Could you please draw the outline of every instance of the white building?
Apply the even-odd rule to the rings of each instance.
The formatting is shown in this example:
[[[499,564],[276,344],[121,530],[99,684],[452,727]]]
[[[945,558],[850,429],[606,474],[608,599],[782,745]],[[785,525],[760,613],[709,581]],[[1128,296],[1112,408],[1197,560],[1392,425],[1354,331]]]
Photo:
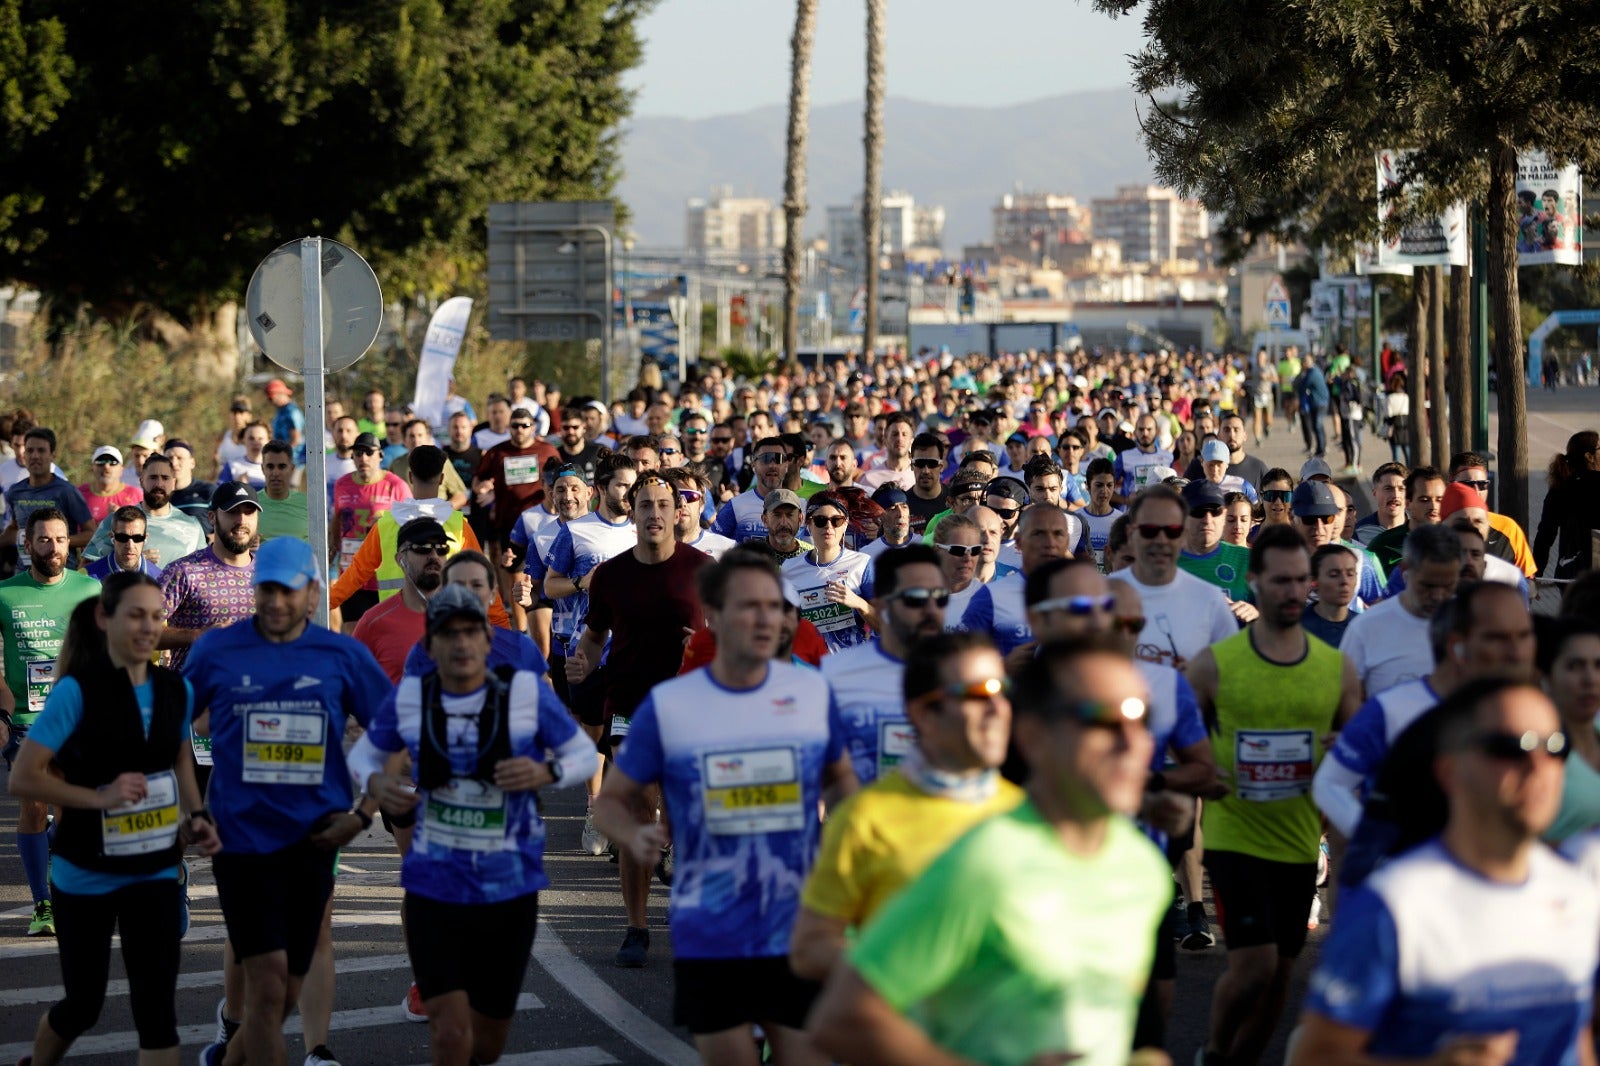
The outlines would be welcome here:
[[[1210,236],[1208,214],[1198,202],[1180,198],[1175,190],[1152,185],[1119,186],[1114,198],[1094,199],[1091,204],[1092,225],[1094,237],[1115,240],[1121,247],[1122,262],[1156,264],[1201,257],[1196,248]]]
[[[891,191],[883,196],[881,203],[881,256],[902,257],[913,248],[941,248],[945,219],[945,208],[935,205],[917,205],[912,194],[902,191]],[[836,205],[826,208],[826,229],[829,259],[838,264],[856,264],[863,260],[861,248],[863,233],[860,197],[847,206]]]
[[[767,198],[733,197],[729,187],[714,188],[711,199],[694,198],[688,201],[686,207],[686,244],[692,250],[708,257],[763,252],[782,248],[785,237],[785,223],[782,209]]]

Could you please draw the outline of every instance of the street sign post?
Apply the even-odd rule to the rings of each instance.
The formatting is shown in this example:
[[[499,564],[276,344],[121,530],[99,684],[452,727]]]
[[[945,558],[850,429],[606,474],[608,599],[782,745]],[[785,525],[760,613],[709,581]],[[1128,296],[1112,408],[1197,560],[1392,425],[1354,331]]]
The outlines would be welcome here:
[[[1265,298],[1265,307],[1266,323],[1269,328],[1289,328],[1292,323],[1292,310],[1288,292],[1282,278],[1275,276],[1268,285]]]
[[[343,370],[356,362],[374,342],[382,322],[382,295],[375,273],[360,255],[339,242],[319,237],[307,237],[281,245],[264,259],[253,275],[245,298],[251,335],[273,363],[286,370],[300,373],[303,377],[306,457],[305,476],[309,543],[325,576],[329,561],[329,525],[325,446],[325,372]],[[328,579],[324,577],[315,611],[317,624],[328,624]]]

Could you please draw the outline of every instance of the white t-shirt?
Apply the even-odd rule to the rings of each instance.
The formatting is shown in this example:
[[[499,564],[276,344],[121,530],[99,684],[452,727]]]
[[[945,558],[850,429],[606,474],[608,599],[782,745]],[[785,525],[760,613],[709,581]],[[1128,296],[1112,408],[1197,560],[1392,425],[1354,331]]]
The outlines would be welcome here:
[[[1189,662],[1203,649],[1236,633],[1240,628],[1221,589],[1181,570],[1175,572],[1172,582],[1159,586],[1147,585],[1135,579],[1131,566],[1111,574],[1139,592],[1146,622],[1135,653],[1138,658],[1170,666],[1178,666],[1177,659]]]
[[[1356,669],[1367,694],[1373,696],[1399,684],[1429,675],[1435,666],[1428,636],[1428,619],[1415,617],[1403,605],[1401,597],[1397,596],[1382,601],[1354,618],[1346,630],[1340,650]]]

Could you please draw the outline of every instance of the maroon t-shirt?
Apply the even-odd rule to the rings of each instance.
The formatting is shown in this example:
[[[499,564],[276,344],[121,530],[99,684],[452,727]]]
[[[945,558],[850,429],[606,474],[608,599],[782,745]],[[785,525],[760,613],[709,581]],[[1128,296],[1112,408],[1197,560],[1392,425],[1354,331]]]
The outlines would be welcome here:
[[[507,537],[524,511],[543,502],[545,491],[542,475],[543,466],[557,455],[556,448],[536,439],[528,448],[518,448],[509,441],[502,442],[483,452],[476,475],[477,479],[492,480],[494,496],[492,525],[495,532],[502,541]]]
[[[630,715],[654,686],[677,675],[684,654],[685,628],[698,629],[705,624],[695,587],[695,573],[711,561],[709,556],[680,542],[669,559],[657,564],[640,563],[631,549],[597,566],[591,578],[586,626],[594,631],[609,630],[612,638],[606,666],[606,713]]]

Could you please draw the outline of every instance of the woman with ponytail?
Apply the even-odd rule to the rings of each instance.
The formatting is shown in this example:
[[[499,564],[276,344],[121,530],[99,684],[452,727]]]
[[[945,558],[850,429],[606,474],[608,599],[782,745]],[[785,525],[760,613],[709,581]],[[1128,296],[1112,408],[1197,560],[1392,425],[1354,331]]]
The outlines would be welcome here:
[[[1542,574],[1559,535],[1559,544],[1553,578],[1571,578],[1593,568],[1592,550],[1593,532],[1600,528],[1600,433],[1589,430],[1573,434],[1569,439],[1565,452],[1552,458],[1547,471],[1548,487],[1532,551],[1538,570]]]
[[[65,996],[39,1020],[32,1055],[21,1060],[34,1066],[59,1063],[77,1037],[96,1024],[105,998],[113,931],[120,931],[142,1066],[176,1066],[180,1059],[175,1007],[180,931],[179,859],[188,844],[209,855],[222,847],[196,785],[189,735],[193,693],[179,673],[150,665],[166,617],[160,586],[142,572],[110,574],[97,598],[83,602],[72,614],[57,669],[58,679],[18,754],[9,785],[12,794],[51,804],[60,812],[53,845],[52,894]]]

